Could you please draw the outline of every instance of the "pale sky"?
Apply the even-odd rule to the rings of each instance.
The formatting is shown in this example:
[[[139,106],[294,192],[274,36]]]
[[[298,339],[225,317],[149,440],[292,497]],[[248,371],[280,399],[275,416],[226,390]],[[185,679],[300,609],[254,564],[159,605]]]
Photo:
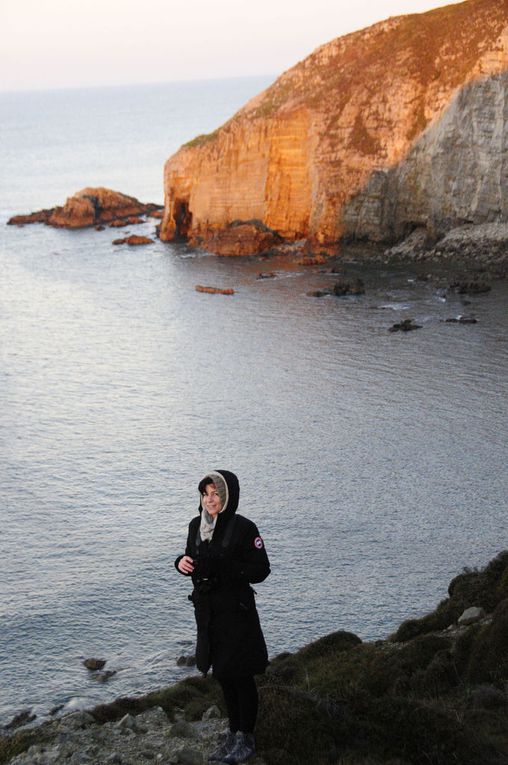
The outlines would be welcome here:
[[[283,0],[125,0],[0,0],[1,41],[0,46],[0,90],[17,90],[91,86],[103,86],[269,74],[278,75],[304,58],[323,43],[391,16],[421,12],[453,3],[447,0]]]

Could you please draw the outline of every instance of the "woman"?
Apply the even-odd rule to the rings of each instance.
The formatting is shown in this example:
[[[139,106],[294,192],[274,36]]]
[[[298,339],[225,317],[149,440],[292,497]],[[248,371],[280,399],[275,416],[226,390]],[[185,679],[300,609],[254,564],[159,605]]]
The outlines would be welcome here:
[[[239,483],[235,474],[225,470],[215,470],[206,475],[200,482],[198,487],[201,497],[198,516],[190,522],[185,554],[176,558],[175,565],[180,574],[192,577],[194,588],[190,598],[194,605],[197,628],[196,660],[198,669],[206,674],[211,667],[222,688],[229,719],[229,730],[217,749],[209,756],[209,760],[231,763],[243,762],[255,752],[254,730],[258,706],[258,697],[254,674],[263,673],[268,663],[267,651],[256,608],[253,589],[249,584],[263,581],[271,572],[263,541],[254,522],[236,513],[239,500]]]

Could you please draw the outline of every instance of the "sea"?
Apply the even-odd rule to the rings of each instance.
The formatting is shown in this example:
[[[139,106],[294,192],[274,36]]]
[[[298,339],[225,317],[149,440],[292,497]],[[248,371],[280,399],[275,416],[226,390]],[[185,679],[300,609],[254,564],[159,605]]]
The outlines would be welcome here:
[[[345,271],[364,280],[366,294],[352,297],[309,297],[308,291],[330,288],[336,278],[328,269],[257,257],[229,260],[159,240],[139,249],[111,245],[119,230],[55,230],[42,225],[5,226],[9,216],[54,206],[84,186],[106,186],[149,202],[163,203],[163,163],[182,143],[215,129],[272,80],[265,77],[125,87],[0,94],[0,726],[27,708],[41,720],[123,696],[145,694],[196,672],[176,664],[179,656],[192,654],[195,627],[188,580],[176,573],[173,559],[184,550],[188,522],[198,510],[198,480],[212,468],[236,471],[241,483],[240,511],[258,525],[271,561],[271,576],[254,589],[270,655],[294,650],[334,630],[348,630],[367,640],[385,639],[404,619],[421,617],[446,597],[448,582],[466,567],[481,567],[507,546],[508,284],[497,280],[489,294],[468,298],[441,290],[414,266],[363,265],[345,249]],[[81,663],[91,657],[104,659],[113,675],[104,683]],[[392,324],[411,316],[422,328],[406,334],[387,331]],[[199,294],[197,284],[234,288],[233,296]],[[443,321],[465,313],[476,316],[477,324],[465,325]],[[154,236],[154,220],[126,231]]]

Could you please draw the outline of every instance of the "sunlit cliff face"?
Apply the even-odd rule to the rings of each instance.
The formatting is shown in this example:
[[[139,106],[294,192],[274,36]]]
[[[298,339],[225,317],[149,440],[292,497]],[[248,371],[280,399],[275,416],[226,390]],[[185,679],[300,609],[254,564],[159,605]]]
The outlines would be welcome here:
[[[374,175],[400,165],[425,131],[434,128],[459,92],[467,85],[508,69],[508,3],[497,0],[473,0],[422,14],[398,17],[328,43],[282,75],[271,87],[253,99],[228,122],[212,134],[194,139],[167,161],[165,169],[165,211],[160,238],[168,240],[181,236],[206,245],[216,232],[234,221],[256,220],[290,240],[306,238],[315,243],[335,242],[348,232],[343,213],[347,204],[367,186]],[[383,189],[371,184],[371,191],[361,203],[373,209],[385,204]]]

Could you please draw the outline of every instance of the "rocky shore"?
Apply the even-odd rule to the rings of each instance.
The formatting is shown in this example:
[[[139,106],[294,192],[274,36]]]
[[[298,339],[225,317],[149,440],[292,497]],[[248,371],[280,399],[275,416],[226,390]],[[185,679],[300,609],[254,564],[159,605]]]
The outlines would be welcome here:
[[[451,581],[446,598],[426,617],[406,621],[387,639],[364,643],[355,635],[340,629],[295,652],[275,656],[266,674],[259,678],[260,710],[257,732],[259,754],[250,761],[253,765],[427,765],[501,765],[508,763],[508,552],[502,552],[482,570],[465,570]],[[202,765],[226,725],[219,689],[213,679],[196,676],[142,697],[121,699],[85,712],[75,712],[35,728],[6,732],[0,739],[0,762],[15,765],[111,764],[132,765],[147,763]]]

